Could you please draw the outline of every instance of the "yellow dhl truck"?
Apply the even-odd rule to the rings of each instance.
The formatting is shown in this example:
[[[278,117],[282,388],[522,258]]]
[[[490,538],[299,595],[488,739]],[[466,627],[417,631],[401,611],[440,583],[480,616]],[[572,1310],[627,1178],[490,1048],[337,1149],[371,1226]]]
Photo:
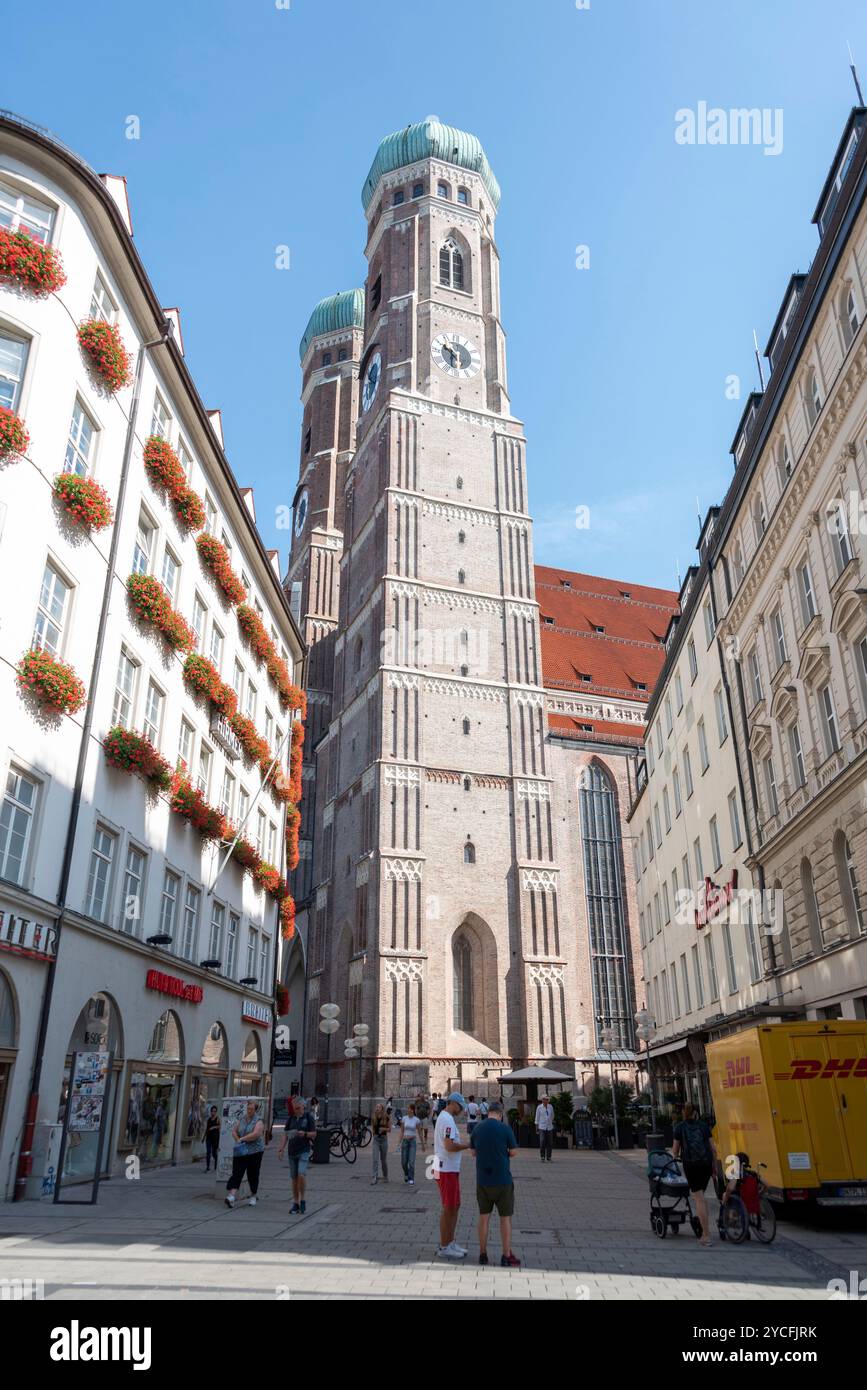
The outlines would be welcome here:
[[[832,1021],[758,1025],[709,1043],[706,1049],[715,1116],[714,1140],[721,1159],[745,1151],[764,1179],[772,1199],[810,1201],[829,1206],[867,1206],[867,1021]]]

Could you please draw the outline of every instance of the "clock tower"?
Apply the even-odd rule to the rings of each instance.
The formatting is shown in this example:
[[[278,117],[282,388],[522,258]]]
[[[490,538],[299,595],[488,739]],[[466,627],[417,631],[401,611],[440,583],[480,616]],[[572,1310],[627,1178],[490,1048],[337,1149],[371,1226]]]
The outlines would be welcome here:
[[[574,1057],[574,1019],[567,984],[575,963],[568,923],[561,921],[543,690],[523,431],[509,403],[495,231],[500,189],[478,139],[430,118],[383,139],[363,187],[368,260],[354,453],[346,465],[331,721],[318,746],[304,1085],[320,1091],[325,1079],[325,1040],[317,1028],[320,1003],[338,1003],[347,1036],[358,1022],[369,1026],[366,1094],[397,1094],[401,1086],[445,1091],[450,1083],[481,1091],[512,1066]],[[349,1094],[331,1057],[330,1091]]]

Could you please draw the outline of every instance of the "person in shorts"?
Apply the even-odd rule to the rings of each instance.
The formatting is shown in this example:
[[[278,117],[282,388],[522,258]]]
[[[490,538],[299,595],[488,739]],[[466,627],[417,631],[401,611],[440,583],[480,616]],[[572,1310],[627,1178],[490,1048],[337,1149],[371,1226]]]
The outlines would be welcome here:
[[[281,1159],[288,1148],[288,1165],[292,1182],[293,1202],[289,1214],[306,1214],[306,1175],[310,1159],[311,1145],[316,1135],[316,1124],[312,1113],[306,1108],[302,1097],[293,1096],[289,1113],[277,1158]]]
[[[500,1263],[502,1267],[520,1267],[520,1261],[511,1251],[511,1227],[514,1208],[514,1184],[510,1168],[510,1160],[517,1152],[514,1133],[503,1121],[503,1105],[495,1099],[489,1105],[487,1118],[479,1122],[470,1137],[470,1144],[476,1160],[477,1199],[479,1210],[479,1265],[488,1265],[487,1244],[490,1215],[495,1208],[499,1216],[502,1251]]]
[[[682,1120],[674,1127],[672,1153],[675,1159],[681,1160],[702,1229],[701,1245],[706,1247],[711,1244],[707,1203],[705,1192],[712,1175],[717,1156],[709,1126],[700,1119],[694,1105],[688,1102],[684,1107]]]
[[[466,1102],[460,1093],[452,1092],[446,1100],[444,1108],[437,1117],[434,1138],[434,1175],[438,1183],[442,1207],[440,1217],[440,1241],[437,1254],[440,1258],[455,1260],[464,1259],[468,1251],[454,1241],[461,1200],[460,1193],[460,1171],[462,1151],[470,1147],[468,1143],[461,1141],[456,1119],[466,1108]]]

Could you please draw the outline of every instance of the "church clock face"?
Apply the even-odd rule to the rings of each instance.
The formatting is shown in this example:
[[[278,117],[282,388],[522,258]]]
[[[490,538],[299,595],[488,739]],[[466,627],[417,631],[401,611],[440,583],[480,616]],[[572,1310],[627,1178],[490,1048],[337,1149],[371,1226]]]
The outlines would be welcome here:
[[[365,375],[362,391],[362,405],[364,413],[368,411],[376,395],[381,375],[382,365],[381,353],[376,352],[368,365]]]
[[[481,357],[478,349],[472,341],[455,332],[447,332],[436,337],[431,346],[431,353],[433,360],[440,369],[454,378],[469,379],[477,374],[481,366]]]
[[[307,490],[305,489],[300,495],[296,506],[295,519],[295,536],[299,538],[302,533],[307,519],[309,502]]]

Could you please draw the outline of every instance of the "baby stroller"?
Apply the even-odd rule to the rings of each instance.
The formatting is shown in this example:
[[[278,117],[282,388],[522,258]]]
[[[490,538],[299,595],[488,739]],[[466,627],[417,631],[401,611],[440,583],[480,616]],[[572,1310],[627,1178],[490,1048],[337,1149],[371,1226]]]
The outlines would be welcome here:
[[[666,1150],[657,1149],[649,1151],[648,1160],[648,1178],[650,1193],[650,1220],[653,1231],[660,1239],[664,1239],[669,1230],[674,1234],[678,1234],[683,1223],[688,1220],[696,1237],[701,1237],[702,1231],[701,1224],[693,1212],[689,1195],[689,1185],[679,1162]]]

